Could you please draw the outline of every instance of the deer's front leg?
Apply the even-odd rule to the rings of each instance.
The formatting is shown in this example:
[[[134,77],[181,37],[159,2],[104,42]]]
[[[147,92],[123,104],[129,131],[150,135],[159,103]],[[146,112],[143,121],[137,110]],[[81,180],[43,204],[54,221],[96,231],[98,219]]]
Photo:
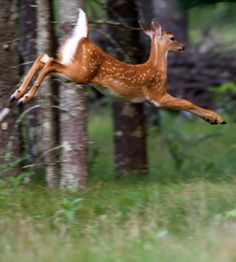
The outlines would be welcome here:
[[[171,109],[175,109],[188,111],[200,117],[211,124],[226,124],[226,123],[221,116],[214,112],[210,110],[205,109],[195,105],[187,100],[176,98],[168,94],[166,94],[162,97],[157,99],[152,100],[153,104],[158,103],[159,106],[162,107]]]
[[[49,57],[45,54],[40,54],[35,61],[31,67],[29,71],[25,77],[23,82],[21,86],[11,95],[9,101],[12,102],[15,100],[20,98],[25,92],[32,79],[36,74],[37,72],[43,68],[45,63],[44,62],[46,57]]]
[[[18,105],[20,105],[28,103],[36,93],[40,85],[47,75],[52,72],[63,73],[64,66],[56,61],[54,58],[48,58],[47,62],[46,63],[41,71],[38,76],[32,87],[27,94],[26,94],[18,101]]]

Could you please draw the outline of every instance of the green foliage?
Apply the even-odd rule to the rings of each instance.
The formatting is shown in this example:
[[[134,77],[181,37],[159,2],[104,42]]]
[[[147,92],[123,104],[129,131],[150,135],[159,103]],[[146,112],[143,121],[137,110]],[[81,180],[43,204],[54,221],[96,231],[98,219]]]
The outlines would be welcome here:
[[[7,192],[6,193],[4,189],[5,187],[5,181],[1,180],[0,181],[0,203],[1,203],[5,202],[6,198]]]
[[[22,185],[29,182],[30,180],[30,174],[26,172],[21,174],[17,176],[10,176],[3,180],[0,179],[0,204],[12,204],[7,201],[9,193],[10,195],[13,191],[13,193]]]
[[[17,159],[14,161],[12,161],[12,160],[6,163],[0,163],[0,170],[4,172],[10,171],[11,170],[15,168],[21,163],[27,159],[29,158],[25,156],[24,157]],[[10,159],[11,153],[6,153],[5,157],[6,159]]]
[[[76,219],[76,214],[78,209],[78,205],[81,200],[82,200],[81,198],[77,198],[73,200],[70,200],[66,197],[64,197],[61,204],[61,208],[60,209],[56,211],[52,218],[53,223],[70,223],[75,221]]]
[[[104,18],[105,15],[106,17],[105,5],[106,7],[106,1],[104,0],[87,0],[85,1],[84,2],[84,7],[83,7],[90,18],[93,20]],[[56,21],[58,21],[60,20],[59,9],[59,1],[57,0],[53,0],[52,2],[54,17]],[[59,31],[59,27],[57,25],[57,31]]]
[[[225,214],[224,218],[227,219],[236,219],[236,209],[235,209],[225,212]]]
[[[104,0],[87,0],[86,2],[85,0],[85,4],[86,12],[87,12],[89,17],[93,20],[100,19],[106,17],[106,1]]]
[[[236,256],[235,247],[236,238],[232,232],[235,228],[236,176],[235,172],[236,168],[235,157],[236,152],[235,133],[235,124],[231,123],[224,126],[212,126],[196,117],[186,120],[174,113],[161,110],[161,128],[150,127],[148,135],[148,147],[150,166],[150,173],[146,179],[135,177],[122,177],[116,178],[113,169],[112,124],[109,110],[102,108],[89,116],[89,137],[92,142],[90,156],[90,178],[88,188],[75,192],[48,189],[38,181],[26,185],[27,173],[21,177],[0,182],[0,252],[2,261],[99,261],[103,262],[110,261],[181,261],[198,262],[233,261]]]
[[[225,83],[218,87],[213,89],[212,87],[211,91],[217,94],[224,95],[228,93],[228,92],[232,95],[236,95],[236,84],[232,82],[229,82]]]
[[[0,252],[2,261],[93,261],[181,261],[219,261],[218,256],[225,261],[233,261],[235,254],[235,236],[232,232],[233,224],[226,222],[233,219],[236,198],[235,185],[235,179],[228,182],[212,183],[199,179],[193,182],[175,182],[167,185],[150,181],[136,181],[126,178],[118,181],[102,182],[91,182],[88,188],[81,192],[69,192],[46,190],[44,186],[36,185],[20,187],[6,196],[6,201],[13,203],[7,206],[0,203]],[[228,220],[216,220],[217,214],[226,214]]]
[[[184,8],[190,8],[200,5],[207,5],[219,3],[225,2],[223,3],[230,2],[236,2],[233,0],[179,0],[180,5]]]
[[[21,185],[30,181],[30,174],[26,172],[24,172],[17,176],[10,176],[6,178],[6,182],[8,186],[8,188],[14,191]]]
[[[91,143],[90,146],[88,158],[88,172],[91,173],[94,167],[98,157],[99,157],[99,148],[95,145]]]
[[[236,3],[231,2],[231,3],[222,2],[222,3],[201,6],[197,6],[192,8],[188,11],[188,17],[189,39],[191,43],[196,44],[201,44],[201,46],[208,47],[212,52],[221,54],[225,52],[232,53],[235,48],[235,44],[234,29],[236,22]]]
[[[230,210],[229,210],[222,213],[216,215],[215,217],[215,221],[219,224],[223,225],[227,225],[227,223],[233,223],[231,222],[235,223],[236,221],[236,210],[235,208]]]
[[[214,95],[214,99],[217,104],[223,113],[228,114],[231,119],[235,121],[236,120],[235,115],[235,111],[236,105],[235,101],[236,93],[236,84],[232,82],[227,82],[216,88],[210,88],[210,90],[213,94]]]
[[[192,134],[187,130],[182,129],[182,122],[180,118],[178,118],[178,113],[173,112],[163,111],[161,114],[161,118],[166,120],[162,122],[164,131],[162,135],[168,151],[171,157],[178,172],[181,172],[184,167],[189,163],[193,163],[196,156],[196,152],[188,149],[195,147],[200,143],[204,143],[208,140],[212,141],[211,140],[224,134],[220,130],[216,132],[206,132],[198,134]],[[165,122],[168,120],[169,124]]]

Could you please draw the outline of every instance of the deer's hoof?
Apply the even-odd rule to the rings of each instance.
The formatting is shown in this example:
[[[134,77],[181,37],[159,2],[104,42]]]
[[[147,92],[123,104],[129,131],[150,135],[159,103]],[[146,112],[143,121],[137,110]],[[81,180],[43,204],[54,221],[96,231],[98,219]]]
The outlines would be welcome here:
[[[10,95],[9,102],[10,103],[11,103],[15,101],[16,99],[14,95],[12,95],[11,97]]]
[[[213,125],[217,125],[218,124],[217,120],[213,120],[215,121],[210,121],[210,124]]]
[[[228,124],[226,123],[228,122],[224,121],[220,123],[223,125]]]
[[[21,99],[17,102],[17,106],[19,106],[23,105],[23,103]]]

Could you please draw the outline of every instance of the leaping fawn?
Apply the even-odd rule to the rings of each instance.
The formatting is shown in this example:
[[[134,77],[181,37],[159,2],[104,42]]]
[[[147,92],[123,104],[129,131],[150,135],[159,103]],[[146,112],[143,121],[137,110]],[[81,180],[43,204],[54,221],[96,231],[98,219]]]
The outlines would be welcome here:
[[[166,87],[167,85],[167,57],[168,51],[181,52],[185,48],[183,44],[175,40],[173,34],[162,29],[159,23],[153,19],[150,27],[140,22],[142,29],[151,39],[151,46],[150,55],[147,61],[142,64],[127,64],[118,60],[106,53],[88,40],[88,24],[86,14],[80,9],[78,20],[71,37],[59,48],[57,60],[45,54],[40,54],[35,61],[25,78],[20,88],[16,90],[10,98],[10,102],[20,98],[18,105],[24,104],[29,102],[35,94],[41,83],[49,73],[54,72],[62,75],[78,84],[85,84],[92,83],[102,85],[104,89],[116,96],[125,98],[133,102],[139,102],[148,101],[159,107],[184,110],[188,111],[198,116],[212,124],[224,124],[226,123],[221,116],[214,112],[197,106],[186,100],[176,98],[168,94]],[[32,79],[39,71],[39,74],[37,78],[29,92],[23,96]]]

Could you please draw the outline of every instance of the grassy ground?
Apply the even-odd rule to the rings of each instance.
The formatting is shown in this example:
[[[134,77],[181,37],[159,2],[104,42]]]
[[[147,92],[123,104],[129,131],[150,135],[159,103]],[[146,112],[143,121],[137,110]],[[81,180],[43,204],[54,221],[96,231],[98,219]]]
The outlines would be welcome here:
[[[230,124],[223,127],[211,126],[197,119],[185,121],[178,117],[163,112],[164,116],[161,129],[153,128],[149,131],[148,142],[150,165],[150,175],[146,178],[131,176],[120,178],[115,177],[112,167],[112,149],[111,122],[107,113],[99,112],[91,117],[89,130],[91,139],[96,143],[92,144],[90,159],[90,169],[91,179],[87,189],[80,192],[71,192],[55,191],[45,188],[42,182],[36,181],[27,185],[21,184],[21,178],[10,180],[6,183],[0,182],[0,261],[35,261],[49,262],[54,261],[125,261],[195,261],[199,262],[204,261],[236,261],[236,252],[235,248],[236,236],[236,211],[235,140],[235,124]]]

